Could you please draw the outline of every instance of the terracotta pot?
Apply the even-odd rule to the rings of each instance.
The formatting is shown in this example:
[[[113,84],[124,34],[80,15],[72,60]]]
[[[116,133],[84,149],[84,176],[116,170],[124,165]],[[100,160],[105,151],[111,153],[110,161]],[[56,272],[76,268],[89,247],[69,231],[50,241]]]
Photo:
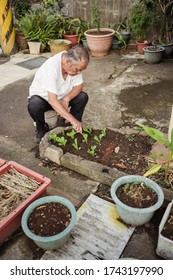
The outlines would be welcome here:
[[[84,33],[86,37],[88,45],[89,48],[92,56],[98,57],[102,57],[107,56],[111,48],[113,39],[113,36],[115,32],[113,29],[107,28],[100,28],[100,35],[97,31],[97,29],[90,29],[88,30]],[[101,34],[104,33],[106,34]]]
[[[138,53],[142,55],[144,54],[144,52],[143,48],[149,45],[150,43],[150,42],[146,40],[147,41],[142,42],[138,41],[136,42],[137,46]]]
[[[79,38],[80,34],[73,34],[75,35],[68,34],[64,34],[63,37],[65,39],[71,41],[71,47],[72,47],[78,44],[79,42]]]
[[[28,46],[27,39],[25,39],[24,34],[21,32],[16,32],[16,41],[20,50],[28,49]]]

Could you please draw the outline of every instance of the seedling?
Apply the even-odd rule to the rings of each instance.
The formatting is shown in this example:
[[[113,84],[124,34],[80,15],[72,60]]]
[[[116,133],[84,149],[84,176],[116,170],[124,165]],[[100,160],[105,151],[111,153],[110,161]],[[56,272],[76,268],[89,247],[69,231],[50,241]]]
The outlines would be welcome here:
[[[99,136],[94,135],[96,136],[94,136],[94,140],[100,144],[102,139],[102,138],[106,136],[106,130],[107,129],[103,128]]]
[[[90,126],[90,128],[84,127],[83,130],[85,132],[91,134],[93,130]]]
[[[125,139],[129,141],[129,142],[133,142],[135,140],[134,135],[128,134],[126,134],[125,137]]]
[[[49,139],[51,139],[58,143],[59,146],[65,146],[67,142],[67,141],[63,136],[61,137],[58,136],[54,133],[53,133],[49,135]]]
[[[95,155],[96,145],[92,146],[87,150],[87,153],[93,156]]]
[[[87,143],[88,141],[88,134],[84,133],[82,133],[83,138],[82,142],[83,142]]]
[[[77,138],[75,138],[73,143],[72,144],[73,147],[77,150],[79,150],[78,142]]]
[[[105,136],[106,136],[106,128],[103,128],[101,132],[102,135]]]
[[[76,133],[77,132],[73,129],[72,128],[71,132],[67,132],[66,135],[72,139],[74,139],[74,137]]]

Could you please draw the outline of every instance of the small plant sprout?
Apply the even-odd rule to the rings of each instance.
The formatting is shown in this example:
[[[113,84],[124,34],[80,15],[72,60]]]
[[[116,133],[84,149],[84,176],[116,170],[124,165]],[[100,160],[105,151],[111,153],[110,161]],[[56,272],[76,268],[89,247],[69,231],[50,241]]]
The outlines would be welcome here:
[[[97,146],[95,144],[93,147],[92,145],[89,149],[88,147],[87,153],[93,156],[95,155],[96,148]]]
[[[88,141],[88,134],[86,133],[82,133],[83,138],[82,142],[83,142],[87,143]]]
[[[49,139],[51,139],[56,142],[57,142],[59,146],[65,146],[67,142],[67,141],[63,136],[61,137],[57,136],[56,133],[53,133],[49,135]]]
[[[77,138],[75,138],[73,143],[72,144],[73,147],[77,150],[79,150],[78,142]]]
[[[105,136],[106,136],[106,128],[103,128],[101,132],[102,135]]]
[[[93,130],[91,127],[87,128],[88,127],[84,127],[83,130],[85,132],[91,134]]]
[[[76,132],[73,128],[71,131],[66,133],[66,135],[72,139],[74,139],[75,134],[76,136]]]

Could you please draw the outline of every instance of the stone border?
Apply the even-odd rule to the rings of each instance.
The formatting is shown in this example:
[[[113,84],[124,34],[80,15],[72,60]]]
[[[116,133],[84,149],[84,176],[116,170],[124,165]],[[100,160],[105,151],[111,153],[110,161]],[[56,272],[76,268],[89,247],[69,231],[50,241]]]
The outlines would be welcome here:
[[[72,127],[58,127],[54,129],[45,134],[45,135],[42,139],[39,145],[39,149],[40,157],[46,159],[47,159],[61,166],[63,166],[78,173],[87,177],[93,180],[106,185],[111,186],[114,181],[120,177],[124,176],[129,174],[120,171],[115,168],[111,168],[96,162],[90,161],[83,158],[70,153],[66,153],[64,154],[63,150],[61,148],[51,144],[48,141],[49,134],[53,132],[57,134],[61,132],[63,128],[65,130],[70,128]],[[171,201],[173,198],[173,191],[163,188],[164,194],[166,200]]]

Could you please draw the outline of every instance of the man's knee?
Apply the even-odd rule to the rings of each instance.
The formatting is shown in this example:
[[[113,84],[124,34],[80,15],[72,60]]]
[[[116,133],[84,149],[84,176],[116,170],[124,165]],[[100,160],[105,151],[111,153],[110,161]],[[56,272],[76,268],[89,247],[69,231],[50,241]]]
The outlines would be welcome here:
[[[83,91],[80,93],[81,102],[82,101],[86,104],[87,103],[89,98],[87,93]]]

